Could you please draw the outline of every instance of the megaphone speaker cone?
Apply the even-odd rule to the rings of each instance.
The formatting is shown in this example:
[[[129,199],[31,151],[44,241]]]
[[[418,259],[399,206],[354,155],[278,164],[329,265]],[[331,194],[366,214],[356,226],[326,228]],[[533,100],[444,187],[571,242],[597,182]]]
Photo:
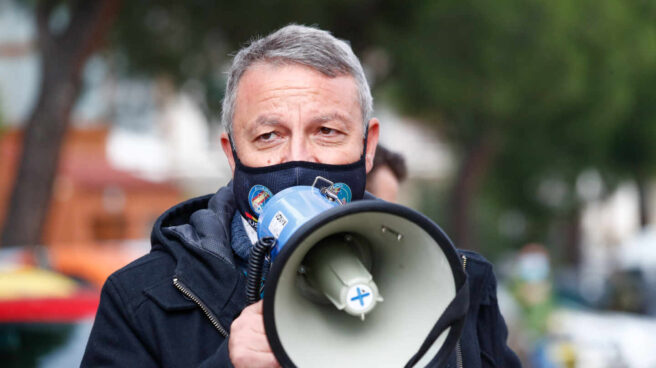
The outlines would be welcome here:
[[[263,312],[266,333],[275,355],[284,367],[403,367],[426,342],[427,337],[442,314],[456,296],[456,290],[465,286],[465,276],[456,253],[447,236],[431,221],[411,209],[381,201],[364,200],[329,209],[306,222],[291,236],[273,263],[265,284]],[[441,331],[418,364],[424,366],[451,352],[459,336],[465,311],[461,312]],[[384,296],[384,302],[378,302],[368,312],[363,321],[335,307],[347,300],[358,305],[370,296],[375,297],[374,292]],[[339,240],[346,234],[365,239],[371,250],[371,267],[364,267],[359,257],[353,257],[352,249]],[[346,293],[337,303],[322,304],[308,297],[298,286],[299,270],[305,270],[310,286],[319,288],[329,298]],[[328,269],[313,275],[310,271],[321,267]],[[328,264],[332,262],[338,266],[321,266],[322,260]]]

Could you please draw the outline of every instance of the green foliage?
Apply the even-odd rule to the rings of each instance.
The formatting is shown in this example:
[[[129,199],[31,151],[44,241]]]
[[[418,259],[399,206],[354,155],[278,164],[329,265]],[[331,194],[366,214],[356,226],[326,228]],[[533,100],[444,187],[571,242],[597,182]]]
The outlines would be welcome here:
[[[405,33],[386,28],[387,45],[394,60],[393,74],[387,85],[393,100],[406,112],[419,116],[445,133],[457,149],[464,150],[477,144],[480,136],[487,135],[498,137],[498,148],[485,182],[482,195],[472,210],[478,218],[485,217],[492,224],[507,210],[517,210],[528,219],[526,230],[521,239],[505,239],[509,243],[520,244],[531,240],[546,241],[552,224],[575,213],[582,203],[575,190],[576,177],[585,169],[597,168],[610,178],[621,175],[627,178],[653,175],[656,162],[656,112],[654,43],[654,3],[613,0],[590,1],[498,1],[493,3],[474,0],[425,2],[417,10],[415,23]],[[559,183],[563,193],[557,203],[549,203],[538,193],[551,183]]]
[[[377,23],[394,24],[403,24],[407,11],[401,0],[386,1],[368,0],[351,1],[345,0],[312,2],[287,0],[265,1],[217,1],[201,0],[189,1],[151,0],[144,2],[126,2],[112,36],[112,48],[120,61],[119,69],[123,72],[153,77],[165,75],[173,78],[178,86],[191,79],[201,82],[207,94],[210,109],[213,115],[218,113],[225,83],[223,72],[229,56],[255,36],[267,34],[274,30],[290,23],[313,25],[329,30],[338,37],[349,40],[356,51],[372,44]]]

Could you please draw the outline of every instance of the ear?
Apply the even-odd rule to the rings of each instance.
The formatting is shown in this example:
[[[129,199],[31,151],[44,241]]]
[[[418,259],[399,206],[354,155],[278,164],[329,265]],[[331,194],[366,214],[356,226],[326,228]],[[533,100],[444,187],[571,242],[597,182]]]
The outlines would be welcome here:
[[[366,172],[369,173],[373,166],[373,162],[375,154],[376,148],[379,138],[379,122],[376,118],[372,118],[368,124],[366,155],[365,159],[366,163]]]
[[[221,144],[222,148],[231,168],[234,177],[235,164],[235,161],[233,155],[233,153],[228,134],[224,131],[221,135]]]

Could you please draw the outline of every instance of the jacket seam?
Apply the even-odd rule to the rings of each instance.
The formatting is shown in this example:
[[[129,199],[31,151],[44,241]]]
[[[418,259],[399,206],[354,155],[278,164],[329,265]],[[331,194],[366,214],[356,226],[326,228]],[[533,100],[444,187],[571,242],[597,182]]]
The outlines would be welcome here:
[[[155,254],[154,252],[150,252],[143,257],[138,259],[139,262],[135,261],[116,271],[113,275],[120,275],[125,273],[136,268],[141,267],[165,257],[165,254]],[[149,258],[144,260],[144,257],[148,257]]]

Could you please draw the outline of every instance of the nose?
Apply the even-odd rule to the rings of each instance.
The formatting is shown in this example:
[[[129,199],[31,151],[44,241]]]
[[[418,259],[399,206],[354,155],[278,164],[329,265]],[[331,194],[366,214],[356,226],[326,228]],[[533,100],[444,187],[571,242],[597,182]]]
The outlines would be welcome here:
[[[302,135],[296,134],[291,137],[288,148],[287,161],[299,161],[318,162],[312,153],[312,151],[308,139]]]

